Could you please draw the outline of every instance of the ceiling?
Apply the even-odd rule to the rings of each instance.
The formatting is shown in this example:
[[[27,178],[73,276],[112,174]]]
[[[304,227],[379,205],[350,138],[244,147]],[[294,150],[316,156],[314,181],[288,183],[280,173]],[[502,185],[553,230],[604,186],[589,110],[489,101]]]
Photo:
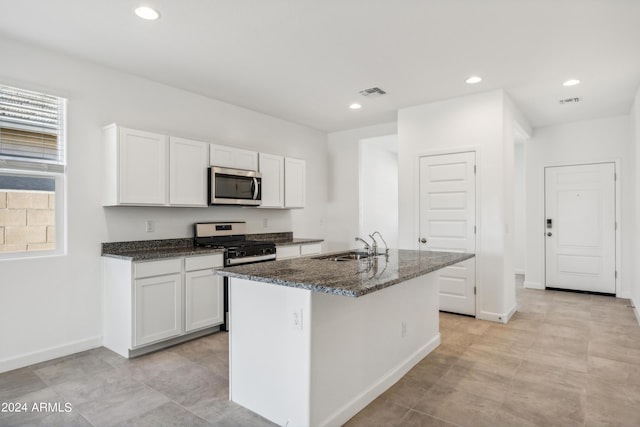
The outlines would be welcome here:
[[[497,89],[505,89],[533,127],[628,113],[640,81],[640,0],[171,0],[0,0],[0,36],[27,42],[250,109],[329,132],[394,121],[400,108]],[[142,21],[133,14],[133,8],[143,3],[155,7],[162,15],[158,21]],[[388,92],[386,96],[363,98],[357,92],[376,85]],[[464,80],[475,73],[484,79],[477,85],[467,85]],[[569,78],[581,79],[582,84],[569,88],[561,86]],[[559,99],[581,97],[581,103],[560,105]],[[364,107],[354,111],[347,107],[356,100]]]

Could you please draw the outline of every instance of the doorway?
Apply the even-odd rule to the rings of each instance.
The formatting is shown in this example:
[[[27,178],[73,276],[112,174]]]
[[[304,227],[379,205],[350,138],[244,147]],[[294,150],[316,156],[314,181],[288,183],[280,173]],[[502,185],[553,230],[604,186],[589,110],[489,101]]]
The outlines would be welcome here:
[[[614,162],[545,167],[545,287],[612,294],[616,294],[616,166]]]
[[[420,250],[476,253],[476,152],[461,152],[448,154],[421,156],[419,160],[419,246]],[[440,270],[440,310],[476,316],[475,257],[460,263]]]

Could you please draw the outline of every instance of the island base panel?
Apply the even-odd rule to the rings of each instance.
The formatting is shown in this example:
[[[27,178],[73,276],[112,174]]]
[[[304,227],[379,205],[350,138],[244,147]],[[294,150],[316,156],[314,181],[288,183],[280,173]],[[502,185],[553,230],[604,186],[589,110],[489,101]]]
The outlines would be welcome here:
[[[440,343],[438,319],[438,272],[433,272],[363,296],[355,298],[233,278],[230,285],[231,322],[230,339],[230,399],[279,425],[311,426],[341,425],[390,387]]]

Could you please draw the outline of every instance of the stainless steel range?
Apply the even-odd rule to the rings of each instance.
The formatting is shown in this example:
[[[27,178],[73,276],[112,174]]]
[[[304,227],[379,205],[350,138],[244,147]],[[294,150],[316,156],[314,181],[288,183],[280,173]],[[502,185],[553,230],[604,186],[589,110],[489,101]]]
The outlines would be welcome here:
[[[276,256],[276,245],[272,242],[247,240],[246,235],[246,222],[211,222],[207,223],[195,223],[195,245],[200,246],[220,248],[225,250],[225,266],[229,266],[243,264],[275,260]]]
[[[257,241],[247,240],[246,233],[246,222],[209,222],[207,223],[197,223],[194,225],[195,233],[195,245],[200,246],[224,249],[224,265],[229,266],[260,262],[271,261],[276,259],[276,248],[275,243],[266,241]],[[225,322],[221,329],[228,331],[229,325],[228,278],[224,277],[224,300]]]

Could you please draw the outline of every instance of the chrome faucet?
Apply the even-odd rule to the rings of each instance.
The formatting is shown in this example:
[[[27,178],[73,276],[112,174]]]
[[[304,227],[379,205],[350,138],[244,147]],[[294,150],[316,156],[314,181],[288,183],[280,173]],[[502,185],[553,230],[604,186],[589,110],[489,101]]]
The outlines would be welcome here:
[[[373,240],[374,244],[374,255],[377,255],[377,243],[374,237],[374,235],[378,234],[378,235],[381,239],[383,242],[385,246],[385,255],[389,255],[388,254],[389,251],[388,246],[385,240],[379,231],[374,231],[373,233],[368,236]]]
[[[363,243],[368,254],[371,254],[371,246],[366,241],[359,237],[355,237],[355,241],[359,241]]]
[[[369,235],[369,236],[372,240],[371,251],[371,255],[376,256],[378,253],[378,246],[377,242],[374,237],[375,231],[374,233]]]

